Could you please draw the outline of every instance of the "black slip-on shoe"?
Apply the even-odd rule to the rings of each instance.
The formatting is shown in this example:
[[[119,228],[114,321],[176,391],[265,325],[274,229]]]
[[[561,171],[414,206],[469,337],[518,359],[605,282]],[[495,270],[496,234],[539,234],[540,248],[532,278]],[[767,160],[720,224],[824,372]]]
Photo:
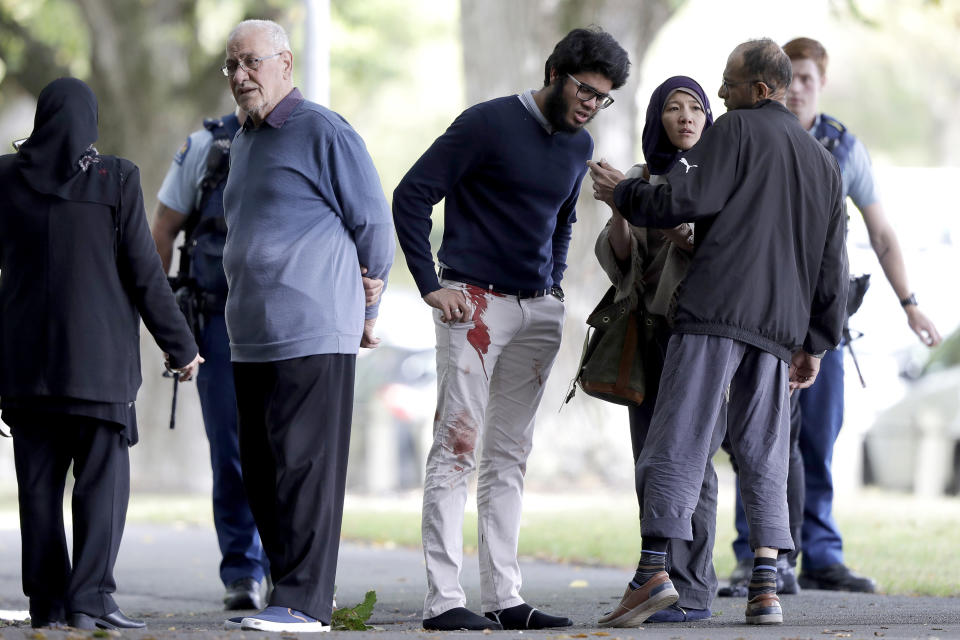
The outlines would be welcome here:
[[[124,629],[138,629],[147,627],[144,621],[128,618],[121,610],[117,610],[108,614],[98,617],[79,612],[75,613],[70,616],[70,626],[83,630],[94,630],[98,628],[111,630]]]
[[[779,555],[777,561],[777,594],[798,594],[801,590],[797,577],[795,567],[791,565],[786,555]]]
[[[223,599],[225,610],[231,611],[238,610],[258,610],[262,608],[261,591],[261,584],[252,577],[247,577],[236,580],[227,585],[225,594]]]
[[[871,578],[855,573],[842,563],[838,563],[821,569],[811,570],[804,569],[799,575],[799,584],[802,588],[838,591],[872,593],[876,591],[876,582]]]

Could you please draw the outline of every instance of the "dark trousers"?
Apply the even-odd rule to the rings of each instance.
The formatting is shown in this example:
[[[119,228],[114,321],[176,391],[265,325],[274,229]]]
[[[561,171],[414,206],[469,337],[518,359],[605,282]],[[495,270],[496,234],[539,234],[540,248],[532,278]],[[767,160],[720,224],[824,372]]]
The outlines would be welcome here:
[[[715,538],[718,483],[712,460],[708,459],[698,502],[691,519],[693,541],[688,541],[675,538],[670,539],[666,564],[672,581],[679,594],[679,606],[689,609],[710,609],[719,584],[713,565],[712,554]],[[631,441],[635,467],[639,459],[650,427],[657,400],[656,388],[647,393],[642,405],[629,407]],[[657,340],[665,358],[669,334]],[[643,512],[642,494],[637,492],[641,516]],[[725,431],[719,424],[714,437],[720,437]],[[724,407],[718,421],[725,424],[726,412]]]
[[[269,561],[274,590],[269,604],[297,609],[328,624],[331,619],[333,593],[342,516],[351,423],[356,356],[352,354],[324,354],[273,362],[233,364],[238,405],[241,462],[247,495]]]
[[[267,570],[267,561],[243,485],[238,438],[236,397],[227,331],[223,314],[206,316],[206,325],[201,335],[200,351],[205,361],[198,374],[197,383],[205,430],[209,442],[213,482],[213,508],[214,522],[222,558],[220,565],[220,576],[225,586],[246,576],[261,581]]]
[[[119,426],[84,417],[36,412],[19,412],[15,423],[11,424],[18,489],[22,546],[23,593],[29,598],[31,618],[37,621],[66,620],[69,614],[80,612],[99,617],[119,609],[112,596],[116,589],[113,571],[123,532],[129,496],[129,460],[128,443]],[[72,498],[73,534],[73,564],[68,556],[63,517],[63,497],[68,468],[72,462],[75,481]]]
[[[806,390],[798,390],[793,393],[790,399],[790,452],[787,482],[787,495],[790,529],[795,549],[787,554],[791,566],[796,566],[798,556],[802,548],[801,531],[804,520],[804,509],[805,483],[804,461],[800,451],[799,440],[801,429],[801,412],[799,399]],[[748,542],[749,529],[740,494],[739,476],[737,474],[735,508],[735,522],[737,536],[733,543],[734,554],[738,561],[755,556]],[[729,442],[725,438],[723,446],[724,450],[731,455],[731,462],[735,473],[738,474],[738,465],[729,446]]]
[[[842,346],[827,353],[822,360],[816,383],[809,388],[801,391],[799,400],[802,422],[799,437],[799,445],[803,463],[805,492],[802,531],[803,569],[808,570],[821,569],[843,561],[842,537],[832,512],[834,494],[832,472],[833,449],[842,426],[844,410],[844,354]]]
[[[788,480],[788,502],[790,510],[791,531],[797,548],[803,552],[803,567],[808,570],[823,568],[843,561],[842,538],[832,513],[833,494],[832,463],[833,448],[842,425],[844,405],[844,386],[843,349],[829,350],[822,360],[816,383],[809,388],[794,392],[791,401],[791,453]],[[747,526],[738,492],[735,520],[738,536],[733,545],[737,558],[748,557]],[[796,566],[798,550],[789,555],[791,564]]]

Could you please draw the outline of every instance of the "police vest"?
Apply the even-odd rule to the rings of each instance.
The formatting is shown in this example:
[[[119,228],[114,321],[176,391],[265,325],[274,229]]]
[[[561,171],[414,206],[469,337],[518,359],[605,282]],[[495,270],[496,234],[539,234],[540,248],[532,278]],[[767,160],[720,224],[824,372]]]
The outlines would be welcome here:
[[[815,138],[835,157],[842,172],[849,157],[855,142],[855,137],[847,132],[846,128],[841,122],[830,116],[822,113],[819,122],[814,131]],[[852,339],[848,324],[850,316],[854,315],[860,307],[869,285],[870,273],[855,276],[851,274],[848,290],[846,310],[847,314],[844,324],[844,340],[848,346]],[[849,219],[847,212],[846,198],[844,198],[843,207],[845,218]]]
[[[205,172],[198,191],[194,207],[184,227],[186,244],[190,254],[190,276],[202,291],[226,296],[227,284],[222,262],[226,233],[223,206],[223,193],[229,168],[230,145],[240,126],[238,119],[233,113],[218,119],[205,119],[203,125],[214,136],[206,158]]]
[[[837,160],[842,172],[855,143],[855,137],[847,132],[846,127],[838,120],[826,114],[822,113],[813,135]]]

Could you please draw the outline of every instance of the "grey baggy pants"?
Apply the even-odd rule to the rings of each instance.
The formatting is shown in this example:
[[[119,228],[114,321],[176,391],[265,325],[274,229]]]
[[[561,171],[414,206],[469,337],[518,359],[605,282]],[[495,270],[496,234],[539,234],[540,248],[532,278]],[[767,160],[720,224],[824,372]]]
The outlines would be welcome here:
[[[767,352],[742,342],[717,336],[676,333],[670,340],[653,418],[636,470],[637,491],[642,497],[641,531],[644,536],[693,540],[691,519],[698,503],[705,472],[722,439],[717,437],[716,430],[725,428],[718,420],[728,387],[727,423],[730,443],[740,466],[741,491],[750,528],[750,546],[792,550],[786,493],[789,441],[788,370],[786,363]]]

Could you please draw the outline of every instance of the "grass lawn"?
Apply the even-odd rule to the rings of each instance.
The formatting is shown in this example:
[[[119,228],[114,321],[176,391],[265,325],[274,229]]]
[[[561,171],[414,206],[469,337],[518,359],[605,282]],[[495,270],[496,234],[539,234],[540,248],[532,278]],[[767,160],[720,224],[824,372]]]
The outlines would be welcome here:
[[[835,506],[844,538],[846,563],[859,572],[875,578],[884,593],[960,597],[960,532],[960,498],[919,498],[903,494],[866,490],[854,496],[840,499]],[[624,567],[626,580],[639,555],[639,529],[636,504],[630,494],[613,500],[609,496],[597,499],[580,494],[573,497],[527,496],[520,537],[521,556],[567,562]],[[345,539],[392,545],[416,547],[420,544],[419,502],[372,500],[350,497],[344,514],[343,535]],[[721,497],[714,562],[719,576],[724,579],[735,565],[730,543],[734,537],[732,500]],[[475,550],[477,538],[475,511],[467,511],[464,529],[464,541],[468,550]],[[903,571],[905,556],[909,558],[909,570]]]
[[[846,563],[857,571],[875,578],[884,593],[960,597],[960,498],[920,498],[909,495],[875,490],[865,490],[837,500],[835,512],[844,536]],[[530,494],[525,499],[519,551],[525,557],[584,564],[623,567],[626,580],[639,555],[639,529],[635,499],[628,491],[597,489],[594,494],[579,493],[572,495]],[[345,540],[409,547],[420,546],[420,494],[383,498],[347,496],[342,533]],[[151,522],[212,527],[211,505],[206,495],[173,496],[139,493],[132,496],[127,522]],[[732,494],[721,494],[714,564],[720,577],[726,577],[735,565],[730,545],[733,537]],[[0,496],[0,527],[17,528],[16,496],[5,493]],[[470,494],[464,529],[464,541],[468,551],[475,550],[477,541],[475,499]],[[909,570],[903,571],[903,557],[909,557]]]

